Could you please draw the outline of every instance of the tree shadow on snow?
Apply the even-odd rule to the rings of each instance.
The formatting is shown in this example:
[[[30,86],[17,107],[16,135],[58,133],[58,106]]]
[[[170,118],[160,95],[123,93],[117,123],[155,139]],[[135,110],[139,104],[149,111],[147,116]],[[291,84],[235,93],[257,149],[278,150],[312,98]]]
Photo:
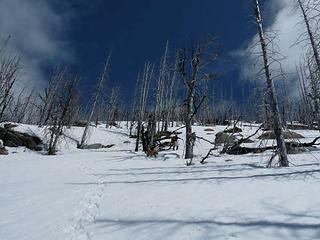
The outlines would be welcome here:
[[[320,169],[315,170],[309,170],[289,172],[278,173],[258,174],[239,176],[215,176],[207,177],[177,178],[155,179],[150,179],[123,181],[105,181],[101,183],[106,184],[129,184],[152,183],[156,183],[185,182],[208,181],[216,181],[221,182],[241,179],[246,180],[251,180],[249,181],[270,178],[273,180],[283,180],[287,181],[289,179],[303,180],[310,179],[320,179],[320,176],[316,176],[316,174],[320,173]],[[77,183],[69,183],[67,184],[83,185],[87,185],[100,184],[97,182],[79,182]]]
[[[254,231],[257,235],[267,231],[268,234],[273,235],[269,237],[278,237],[285,231],[287,238],[290,234],[290,239],[300,239],[305,236],[306,238],[305,231],[312,232],[312,235],[316,237],[320,237],[320,223],[302,223],[278,221],[259,220],[249,221],[226,221],[204,220],[190,220],[168,219],[120,219],[98,218],[95,221],[96,226],[104,229],[107,233],[119,231],[129,231],[142,234],[146,229],[160,239],[165,239],[173,236],[171,235],[187,227],[187,231],[193,228],[198,229],[200,228],[205,230],[208,238],[209,233],[215,233],[220,232],[221,239],[225,239],[226,235],[231,232],[243,233],[247,234],[247,232]],[[209,239],[203,237],[200,239]]]

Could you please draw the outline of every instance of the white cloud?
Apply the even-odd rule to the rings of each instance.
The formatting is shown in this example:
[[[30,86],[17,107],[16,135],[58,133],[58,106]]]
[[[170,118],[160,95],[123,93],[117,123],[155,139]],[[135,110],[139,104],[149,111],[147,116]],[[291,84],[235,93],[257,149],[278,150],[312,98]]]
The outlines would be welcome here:
[[[66,30],[65,32],[66,21],[65,17],[57,11],[49,0],[0,0],[0,35],[1,47],[4,41],[10,36],[6,50],[12,54],[21,56],[24,69],[19,86],[24,86],[41,88],[45,85],[47,78],[44,69],[49,65],[61,61],[67,61],[71,59],[72,53],[66,40]]]
[[[280,0],[271,0],[266,7],[267,11],[264,12],[264,19],[268,24],[265,28],[266,32],[276,31],[277,38],[274,41],[277,51],[281,54],[277,57],[281,59],[281,64],[283,71],[287,74],[287,78],[289,90],[293,94],[297,93],[296,64],[298,64],[302,55],[307,53],[308,49],[306,46],[306,42],[302,42],[298,44],[295,44],[300,35],[305,31],[305,27],[301,21],[300,11],[295,8],[296,1]],[[260,61],[257,62],[257,52],[261,51],[260,46],[255,44],[257,41],[257,35],[252,38],[252,40],[246,46],[235,53],[238,56],[245,58],[241,67],[241,78],[244,80],[253,80],[257,79],[257,73],[262,66]],[[274,63],[272,67],[275,72],[279,67],[279,63]],[[274,72],[274,76],[278,74]]]

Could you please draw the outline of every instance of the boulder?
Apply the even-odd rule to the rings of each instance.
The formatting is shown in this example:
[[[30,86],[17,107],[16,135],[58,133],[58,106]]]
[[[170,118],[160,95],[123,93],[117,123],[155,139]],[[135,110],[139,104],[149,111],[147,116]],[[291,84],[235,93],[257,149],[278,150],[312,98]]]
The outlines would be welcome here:
[[[4,147],[0,147],[0,155],[8,155],[8,152],[6,148]]]
[[[287,153],[290,154],[297,154],[301,153],[306,152],[306,148],[302,147],[298,147],[294,148],[287,147]]]
[[[110,148],[114,146],[114,144],[106,145],[104,145],[100,143],[95,143],[93,144],[84,145],[82,148],[83,149],[87,149],[92,150],[106,148]]]
[[[234,128],[224,130],[223,132],[226,133],[238,133],[242,132],[242,129],[238,127],[234,127]]]
[[[216,136],[215,139],[215,144],[218,145],[225,144],[232,145],[232,144],[236,143],[237,140],[237,136],[227,133],[223,132],[219,132],[214,136]]]
[[[11,147],[15,147],[24,146],[31,150],[37,151],[41,151],[42,149],[42,142],[40,138],[39,137],[30,135],[26,133],[23,133],[9,129],[4,128],[0,127],[0,138],[3,142],[3,145],[6,146]]]
[[[5,129],[10,129],[14,128],[18,126],[17,124],[9,123],[5,123],[4,126]]]
[[[295,132],[286,130],[287,131],[283,131],[283,135],[284,139],[293,139],[304,138],[304,136],[302,136],[302,135]],[[265,132],[257,138],[260,139],[264,140],[271,139],[275,139],[275,135],[274,131],[267,131]]]
[[[8,151],[7,150],[3,145],[3,143],[1,139],[0,141],[0,155],[8,155]]]

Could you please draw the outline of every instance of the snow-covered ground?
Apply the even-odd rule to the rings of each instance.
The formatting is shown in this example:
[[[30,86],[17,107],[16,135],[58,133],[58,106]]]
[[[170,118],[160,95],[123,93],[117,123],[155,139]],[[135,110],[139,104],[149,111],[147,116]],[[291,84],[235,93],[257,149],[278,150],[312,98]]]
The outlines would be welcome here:
[[[67,132],[69,137],[62,140],[59,154],[55,156],[48,156],[21,148],[11,148],[9,156],[0,156],[0,240],[60,240],[74,239],[121,240],[125,239],[134,240],[237,239],[281,240],[288,239],[320,239],[320,152],[314,151],[290,156],[291,168],[264,168],[272,153],[236,156],[214,154],[204,166],[198,162],[211,146],[203,141],[196,141],[194,165],[187,167],[182,157],[184,149],[181,139],[179,151],[162,151],[157,158],[146,158],[142,152],[134,153],[134,139],[129,139],[125,129],[106,129],[101,126],[92,130],[91,143],[116,144],[113,148],[96,150],[77,150],[73,139],[80,139],[82,128],[73,128]],[[214,141],[214,134],[225,127],[215,125],[214,132],[205,132],[203,127],[198,126],[194,128],[198,135]],[[33,126],[21,125],[15,129],[44,135],[43,130]],[[309,141],[320,134],[316,131],[295,131],[307,137],[304,141]],[[245,127],[244,136],[253,133],[256,128]],[[260,145],[260,141],[251,145]]]

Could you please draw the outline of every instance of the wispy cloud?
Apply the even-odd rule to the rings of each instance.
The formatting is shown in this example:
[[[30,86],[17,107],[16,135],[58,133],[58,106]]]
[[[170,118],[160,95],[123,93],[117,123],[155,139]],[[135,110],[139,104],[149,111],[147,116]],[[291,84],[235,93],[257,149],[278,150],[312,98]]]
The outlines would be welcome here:
[[[34,0],[0,0],[0,37],[1,43],[10,36],[6,50],[12,54],[21,56],[22,62],[24,68],[20,83],[19,81],[20,86],[24,86],[40,88],[44,86],[47,81],[46,70],[49,65],[53,65],[57,62],[72,60],[72,51],[68,43],[66,32],[67,20],[63,11],[58,11],[50,1]]]
[[[272,0],[266,3],[267,14],[264,14],[266,22],[268,23],[265,27],[266,32],[274,32],[270,35],[277,36],[274,40],[274,50],[278,52],[278,56],[277,58],[281,60],[281,65],[282,69],[287,76],[287,80],[291,82],[286,85],[291,88],[290,92],[295,93],[296,85],[296,64],[298,64],[302,55],[307,53],[308,49],[306,46],[306,42],[297,43],[297,40],[301,34],[305,31],[305,26],[303,25],[300,13],[295,7],[296,1],[278,0]],[[257,42],[257,35],[252,37],[248,44],[242,48],[237,50],[234,54],[243,59],[241,67],[241,78],[244,80],[257,80],[257,73],[262,67],[261,62],[257,61],[258,52],[260,51],[260,46],[256,44]],[[272,66],[273,70],[277,71],[280,65],[277,61]]]

